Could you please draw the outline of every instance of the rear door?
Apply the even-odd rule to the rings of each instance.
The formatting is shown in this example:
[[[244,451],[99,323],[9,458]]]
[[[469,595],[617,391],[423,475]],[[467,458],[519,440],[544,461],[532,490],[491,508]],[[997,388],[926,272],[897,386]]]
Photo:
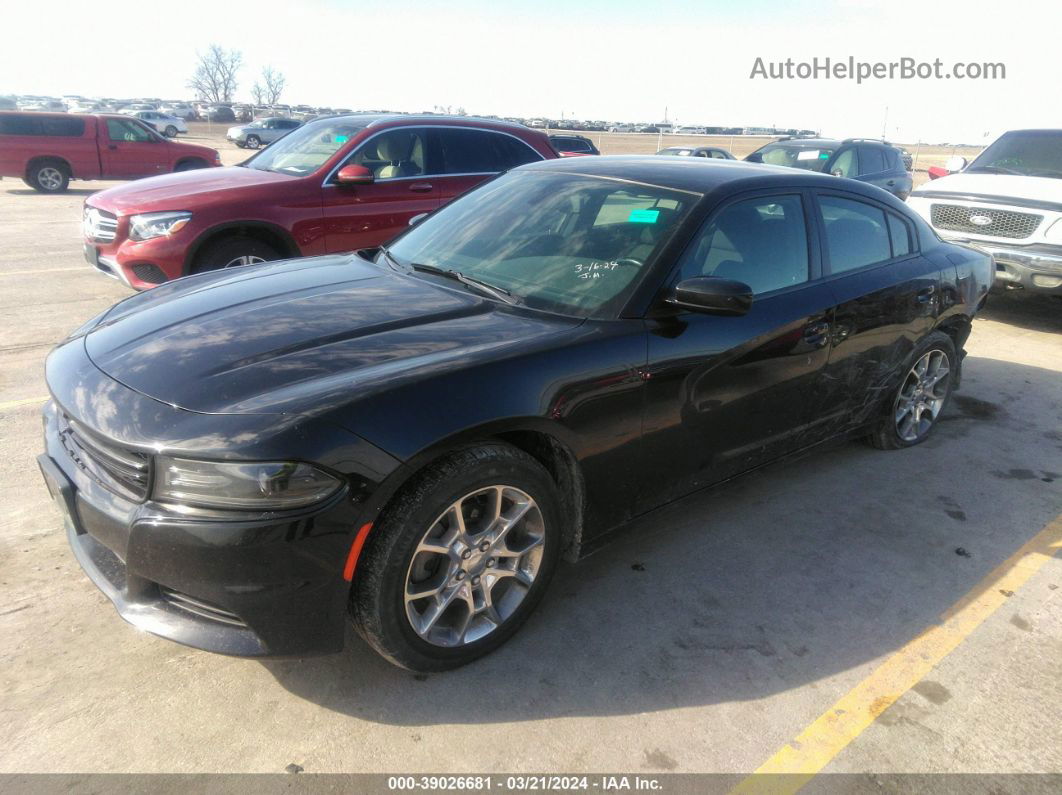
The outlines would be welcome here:
[[[374,183],[365,185],[343,186],[335,184],[332,173],[322,187],[322,205],[328,252],[348,251],[382,245],[407,228],[414,216],[434,210],[440,203],[438,156],[432,151],[427,128],[400,127],[383,131],[366,139],[341,165],[362,165],[374,172]]]
[[[104,178],[111,179],[135,178],[165,173],[169,170],[167,143],[134,119],[106,118],[100,133],[99,145]]]
[[[816,410],[818,422],[836,431],[859,427],[870,421],[896,387],[900,368],[918,340],[933,328],[940,304],[941,287],[939,269],[918,250],[917,235],[909,221],[883,203],[841,191],[817,191],[815,215],[823,242],[823,264],[826,282],[835,299],[831,352],[825,372],[823,400]]]
[[[495,131],[455,127],[436,127],[431,131],[442,162],[442,176],[435,181],[439,185],[441,202],[445,203],[500,172],[531,162],[543,159],[541,155],[525,143],[514,136]]]
[[[646,408],[643,435],[646,460],[660,462],[660,467],[648,467],[638,507],[643,511],[754,467],[816,441],[809,433],[812,406],[819,401],[821,374],[828,360],[833,296],[821,278],[817,225],[808,222],[813,210],[809,192],[794,190],[751,194],[732,200],[713,212],[682,255],[673,281],[702,276],[736,279],[750,285],[755,295],[750,312],[738,317],[685,312],[675,317],[649,321]]]

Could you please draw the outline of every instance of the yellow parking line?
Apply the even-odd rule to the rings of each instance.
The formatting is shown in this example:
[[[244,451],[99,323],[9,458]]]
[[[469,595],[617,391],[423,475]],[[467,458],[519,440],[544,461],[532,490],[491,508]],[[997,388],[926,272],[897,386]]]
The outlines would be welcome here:
[[[794,793],[804,786],[881,714],[939,663],[1004,603],[1062,548],[1062,518],[1061,514],[990,573],[972,590],[941,616],[940,623],[925,630],[897,652],[738,785],[732,792]]]
[[[81,271],[89,271],[88,267],[77,267],[73,268],[61,268],[43,269],[0,272],[0,276],[31,275],[42,273]]]
[[[48,395],[47,396],[37,397],[0,403],[0,411],[1,411],[26,405],[43,403],[49,399]]]

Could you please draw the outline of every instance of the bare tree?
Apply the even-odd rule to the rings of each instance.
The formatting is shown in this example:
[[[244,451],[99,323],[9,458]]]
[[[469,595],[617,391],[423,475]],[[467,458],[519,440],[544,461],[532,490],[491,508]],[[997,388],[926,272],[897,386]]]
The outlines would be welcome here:
[[[237,86],[237,74],[242,65],[242,54],[237,50],[226,50],[218,44],[211,44],[205,54],[197,54],[199,59],[194,73],[188,84],[189,88],[195,91],[199,98],[211,102],[231,102]]]
[[[265,104],[265,98],[266,94],[264,89],[260,84],[256,82],[251,90],[253,105],[260,106]]]
[[[262,72],[262,79],[263,83],[261,92],[267,104],[272,105],[279,103],[282,94],[286,85],[286,79],[282,72],[276,70],[271,66],[266,66]],[[257,82],[255,87],[258,88]]]

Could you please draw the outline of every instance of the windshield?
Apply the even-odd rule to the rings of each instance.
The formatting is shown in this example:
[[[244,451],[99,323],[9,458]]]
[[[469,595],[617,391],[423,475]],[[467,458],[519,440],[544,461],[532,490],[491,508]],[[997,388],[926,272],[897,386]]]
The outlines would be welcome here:
[[[1035,131],[1006,133],[979,155],[965,171],[1057,178],[1062,178],[1062,130]]]
[[[364,122],[341,118],[331,118],[309,123],[284,136],[244,164],[248,168],[287,174],[294,176],[305,176],[317,170],[365,126]]]
[[[817,144],[774,143],[766,145],[746,158],[749,162],[758,162],[766,164],[799,168],[818,172],[822,171],[823,166],[833,153],[834,149]]]
[[[515,302],[546,311],[581,317],[612,317],[619,311],[640,279],[651,268],[660,251],[699,196],[676,191],[578,175],[516,171],[508,173],[453,202],[408,231],[386,252],[402,267],[424,266],[454,271],[507,292]]]

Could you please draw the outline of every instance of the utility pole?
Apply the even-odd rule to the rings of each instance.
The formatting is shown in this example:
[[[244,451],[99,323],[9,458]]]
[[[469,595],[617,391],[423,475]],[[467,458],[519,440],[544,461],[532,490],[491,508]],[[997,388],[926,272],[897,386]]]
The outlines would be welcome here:
[[[889,106],[885,106],[885,111],[882,129],[882,141],[886,140],[886,135],[888,115]]]

